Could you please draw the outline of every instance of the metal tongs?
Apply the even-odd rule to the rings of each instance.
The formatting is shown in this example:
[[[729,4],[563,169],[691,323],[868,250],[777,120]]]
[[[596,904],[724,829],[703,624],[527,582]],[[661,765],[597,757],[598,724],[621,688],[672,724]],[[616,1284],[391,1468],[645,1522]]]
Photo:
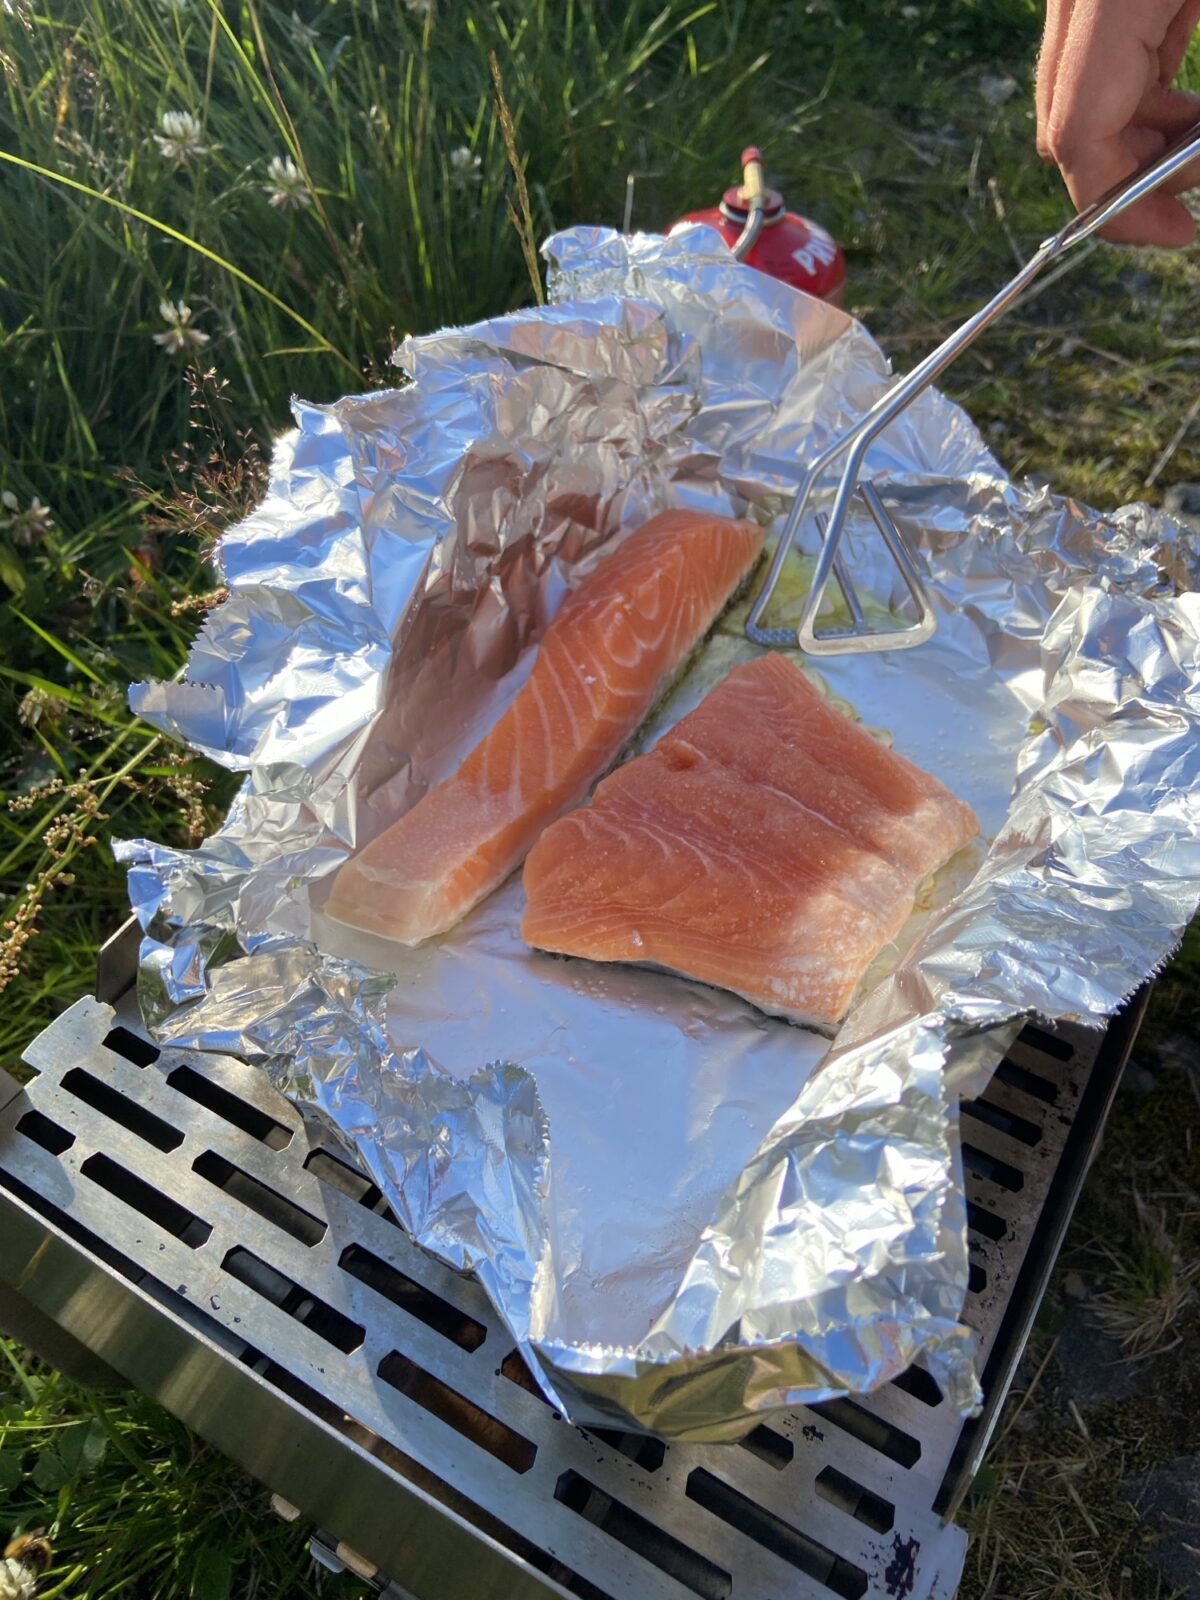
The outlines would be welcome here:
[[[1153,163],[1116,186],[1045,242],[1005,287],[872,406],[859,421],[836,440],[807,469],[784,526],[766,580],[749,613],[745,631],[753,642],[770,646],[798,646],[809,654],[830,655],[911,647],[925,642],[935,631],[936,616],[912,556],[872,484],[859,479],[868,448],[875,437],[989,325],[1015,302],[1047,265],[1090,236],[1200,156],[1200,128],[1196,126]],[[839,548],[851,501],[857,495],[889,548],[917,610],[917,622],[899,628],[871,628]],[[822,542],[804,612],[797,629],[764,627],[761,622],[818,481],[829,464],[845,454],[846,458],[828,520],[819,512],[815,519]],[[816,631],[816,620],[831,577],[835,577],[850,616],[850,625]]]

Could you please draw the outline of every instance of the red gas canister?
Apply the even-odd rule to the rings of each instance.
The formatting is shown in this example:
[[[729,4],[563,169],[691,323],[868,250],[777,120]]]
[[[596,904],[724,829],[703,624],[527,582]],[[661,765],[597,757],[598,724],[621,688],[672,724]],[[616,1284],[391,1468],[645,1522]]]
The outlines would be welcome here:
[[[761,151],[752,146],[742,153],[743,184],[727,189],[719,206],[691,212],[677,221],[671,231],[688,222],[704,223],[715,228],[739,257],[752,266],[826,301],[840,305],[846,272],[845,258],[835,240],[817,224],[785,208],[779,192],[764,188]]]

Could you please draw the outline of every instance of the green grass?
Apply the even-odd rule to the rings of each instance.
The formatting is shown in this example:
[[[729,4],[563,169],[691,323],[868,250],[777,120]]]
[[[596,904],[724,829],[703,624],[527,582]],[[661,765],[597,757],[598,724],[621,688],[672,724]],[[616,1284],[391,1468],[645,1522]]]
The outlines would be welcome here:
[[[911,364],[985,297],[1068,212],[1058,180],[1032,156],[1031,73],[1041,7],[1032,0],[968,0],[916,8],[819,0],[433,0],[19,0],[0,14],[0,487],[19,507],[0,506],[0,791],[0,885],[10,923],[0,955],[0,1059],[11,1065],[37,1028],[90,985],[96,946],[124,915],[124,886],[104,843],[114,833],[193,841],[219,820],[231,782],[154,738],[124,708],[129,679],[176,672],[215,578],[204,557],[210,540],[260,492],[264,455],[295,391],[316,401],[395,379],[387,361],[395,336],[492,314],[532,298],[529,267],[507,209],[516,195],[488,64],[497,55],[537,236],[578,221],[620,224],[629,173],[635,174],[634,225],[654,230],[720,194],[750,138],[765,146],[770,180],[834,231],[850,258],[849,299],[901,367]],[[1101,250],[974,346],[948,379],[1013,474],[1036,472],[1101,507],[1159,494],[1173,480],[1200,477],[1200,423],[1165,453],[1194,399],[1200,362],[1198,259]],[[212,1592],[243,1592],[255,1571],[260,1594],[304,1593],[293,1536],[260,1525],[235,1478],[142,1401],[104,1412],[155,1482],[136,1503],[146,1570],[120,1591],[123,1455],[111,1437],[99,1462],[81,1448],[96,1419],[83,1397],[55,1380],[0,1365],[0,1521],[58,1523],[63,1595],[188,1595],[180,1551],[214,1548]],[[42,1487],[32,1465],[61,1438],[80,1441],[69,1497]],[[1194,1030],[1195,962],[1168,974],[1158,1014]],[[206,341],[170,352],[160,302],[191,307],[183,332]],[[1142,1282],[1136,1258],[1113,1265],[1112,1292]],[[1161,1238],[1148,1298],[1164,1292]],[[1008,99],[986,91],[1007,73],[1016,81]],[[271,160],[291,162],[296,176],[272,177]],[[27,513],[36,496],[53,522]],[[195,131],[162,119],[186,112]]]
[[[1200,1383],[1194,1355],[1200,1344],[1200,1298],[1194,1292],[1200,1254],[1200,1171],[1195,1152],[1200,1120],[1200,1076],[1193,1048],[1200,1031],[1200,941],[1194,936],[1157,989],[1135,1055],[1150,1083],[1120,1092],[1038,1320],[1029,1353],[963,1519],[973,1536],[960,1600],[1185,1600],[1194,1591],[1155,1569],[1155,1546],[1170,1528],[1146,1519],[1138,1501],[1144,1476],[1200,1454]],[[1196,1543],[1182,1523],[1175,1536]]]
[[[140,1396],[102,1397],[80,1391],[0,1339],[0,1524],[47,1530],[56,1556],[40,1591],[41,1597],[87,1595],[90,1600],[114,1600],[118,1596],[147,1600],[179,1596],[191,1600],[226,1600],[230,1595],[271,1597],[323,1595],[329,1600],[344,1600],[363,1591],[347,1580],[317,1582],[296,1528],[264,1514],[267,1499],[261,1486],[241,1476],[165,1412]]]

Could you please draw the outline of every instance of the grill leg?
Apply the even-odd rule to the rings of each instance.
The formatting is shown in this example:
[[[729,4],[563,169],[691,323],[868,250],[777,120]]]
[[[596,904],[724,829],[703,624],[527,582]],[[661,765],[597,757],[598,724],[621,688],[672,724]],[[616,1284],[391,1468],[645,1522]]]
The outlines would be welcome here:
[[[129,1386],[118,1373],[63,1330],[0,1278],[0,1333],[17,1341],[78,1385],[91,1390],[125,1389]]]

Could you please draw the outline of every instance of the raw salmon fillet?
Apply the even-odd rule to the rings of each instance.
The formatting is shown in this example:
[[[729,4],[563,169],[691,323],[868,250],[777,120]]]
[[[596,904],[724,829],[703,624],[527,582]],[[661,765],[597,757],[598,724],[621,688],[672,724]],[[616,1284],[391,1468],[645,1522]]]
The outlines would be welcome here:
[[[734,991],[767,1011],[828,1030],[838,1023],[870,962],[910,915],[920,883],[978,833],[978,819],[943,784],[886,747],[831,705],[790,660],[774,652],[737,667],[648,753],[620,768],[599,785],[592,803],[546,829],[526,860],[523,938],[537,948],[600,960],[648,963]]]
[[[761,548],[762,532],[751,523],[686,511],[666,511],[647,522],[598,565],[568,597],[544,634],[530,677],[507,710],[457,770],[338,871],[326,909],[337,921],[412,945],[450,928],[514,870],[544,827],[585,795],[595,779],[609,767],[647,715],[664,687],[698,644],[751,567]]]

